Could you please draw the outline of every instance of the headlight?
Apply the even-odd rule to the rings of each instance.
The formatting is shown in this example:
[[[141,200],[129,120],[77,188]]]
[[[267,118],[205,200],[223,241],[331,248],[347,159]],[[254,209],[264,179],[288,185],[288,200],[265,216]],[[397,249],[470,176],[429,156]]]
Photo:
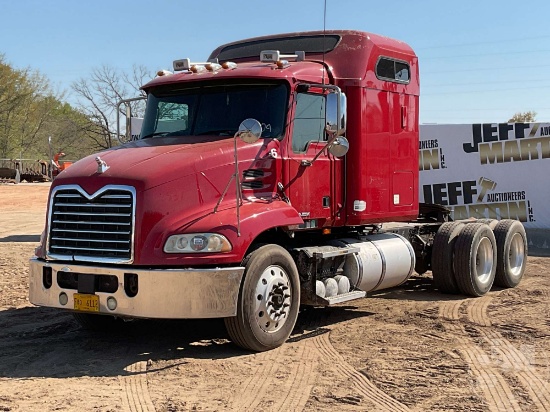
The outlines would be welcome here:
[[[213,233],[195,233],[193,234],[189,234],[173,235],[168,238],[163,249],[165,253],[202,253],[223,252],[232,251],[232,246],[226,237],[222,235]]]

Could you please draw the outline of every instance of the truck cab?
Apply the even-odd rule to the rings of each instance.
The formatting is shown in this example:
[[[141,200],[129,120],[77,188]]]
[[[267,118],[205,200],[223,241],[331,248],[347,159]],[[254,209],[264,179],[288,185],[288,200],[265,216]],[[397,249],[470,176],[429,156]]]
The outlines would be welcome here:
[[[418,60],[407,44],[378,35],[355,31],[331,31],[284,34],[244,40],[219,46],[205,63],[182,59],[173,62],[174,73],[163,71],[143,87],[148,99],[140,138],[81,160],[59,175],[52,184],[43,239],[31,261],[30,300],[35,304],[72,310],[81,325],[92,327],[122,318],[224,318],[230,338],[243,348],[260,351],[280,346],[292,332],[300,305],[329,305],[364,297],[367,292],[397,286],[413,273],[417,259],[430,268],[433,239],[447,215],[434,207],[442,218],[413,228],[382,232],[380,223],[418,221],[418,113],[419,91]],[[493,265],[485,269],[494,279]]]

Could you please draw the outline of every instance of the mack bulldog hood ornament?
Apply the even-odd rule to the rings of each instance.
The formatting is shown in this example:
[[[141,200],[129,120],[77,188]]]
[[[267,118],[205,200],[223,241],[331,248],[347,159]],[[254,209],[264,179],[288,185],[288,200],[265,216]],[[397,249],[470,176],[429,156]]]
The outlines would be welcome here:
[[[100,174],[101,174],[108,170],[110,166],[106,165],[108,164],[98,156],[95,159],[98,165],[97,173]]]

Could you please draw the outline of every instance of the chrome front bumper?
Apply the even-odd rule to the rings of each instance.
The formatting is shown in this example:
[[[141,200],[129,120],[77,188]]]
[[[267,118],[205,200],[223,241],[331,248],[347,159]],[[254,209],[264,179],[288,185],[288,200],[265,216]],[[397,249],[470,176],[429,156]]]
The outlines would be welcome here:
[[[75,289],[60,288],[57,281],[57,272],[68,272],[98,275],[107,275],[116,276],[118,280],[118,290],[113,293],[95,292],[99,297],[100,313],[119,316],[146,318],[180,319],[187,318],[214,318],[235,316],[241,280],[244,272],[244,267],[238,267],[211,269],[174,269],[136,270],[130,267],[122,268],[87,266],[49,262],[33,258],[30,262],[30,287],[29,298],[31,303],[40,306],[54,307],[73,310],[74,306],[73,295],[79,292]],[[124,286],[124,273],[132,273],[138,276],[138,293],[133,297],[127,296]],[[44,267],[52,268],[51,287],[46,287],[44,280]],[[107,306],[107,300],[110,296],[115,297],[117,304],[116,309],[110,310]],[[60,302],[60,295],[63,291],[68,297],[68,301],[64,306]]]

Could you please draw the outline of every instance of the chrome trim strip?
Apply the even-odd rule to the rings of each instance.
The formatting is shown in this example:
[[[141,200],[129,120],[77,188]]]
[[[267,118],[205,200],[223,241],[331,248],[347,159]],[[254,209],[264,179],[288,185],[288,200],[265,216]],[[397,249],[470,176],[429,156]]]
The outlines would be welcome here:
[[[369,291],[368,292],[372,291],[376,291],[376,290],[384,280],[387,270],[387,261],[383,251],[377,244],[373,241],[368,240],[378,251],[381,258],[382,270],[382,274],[381,272],[380,278],[377,284]]]
[[[101,243],[128,243],[131,241],[127,240],[114,240],[92,239],[87,239],[67,238],[53,237],[50,239],[57,240],[61,240],[61,241],[65,240],[75,242],[82,242]],[[106,233],[113,234],[113,232],[103,232],[101,233]],[[54,247],[61,247],[59,246],[51,246]],[[81,232],[82,233],[85,231]]]
[[[131,231],[119,232],[97,231],[82,230],[62,229],[54,229],[51,231],[56,232],[79,233],[103,234],[110,234],[129,235]],[[63,222],[66,223],[68,222]]]
[[[96,213],[84,212],[55,212],[53,213],[54,215],[63,216],[67,215],[70,216],[94,216],[98,215]],[[101,216],[110,217],[128,217],[132,215],[129,213],[101,213]]]
[[[96,257],[86,256],[76,254],[72,256],[72,260],[79,263],[95,263],[116,264],[121,263],[120,258],[101,258],[101,262],[98,262],[99,258]],[[59,260],[63,260],[67,261],[68,259],[67,255],[63,255],[55,253],[49,253],[47,258],[55,261]]]
[[[77,221],[66,221],[54,220],[53,223],[59,223],[80,224],[86,224],[95,225],[93,224],[100,225],[115,225],[126,226],[131,224],[126,222],[122,223],[112,222],[97,222]]]
[[[126,208],[131,207],[130,205],[118,204],[102,204],[84,203],[80,204],[68,203],[57,203],[56,206],[75,207],[89,207],[93,208],[95,207],[116,208]]]

